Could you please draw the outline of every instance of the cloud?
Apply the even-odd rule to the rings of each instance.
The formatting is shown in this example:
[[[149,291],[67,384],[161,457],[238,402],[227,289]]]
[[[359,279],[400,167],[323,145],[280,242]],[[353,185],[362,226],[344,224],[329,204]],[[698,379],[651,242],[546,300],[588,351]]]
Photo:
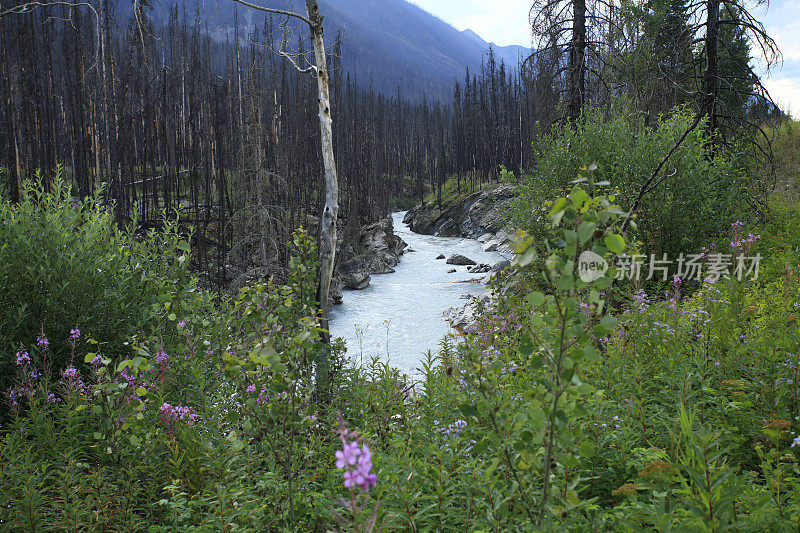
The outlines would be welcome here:
[[[451,24],[459,30],[471,29],[487,42],[494,42],[500,46],[515,45],[530,46],[531,38],[531,31],[528,22],[528,14],[532,4],[532,0],[412,0],[413,3]]]
[[[763,79],[762,82],[769,92],[773,100],[783,111],[788,113],[795,119],[800,119],[800,79],[796,78],[791,78],[784,77],[775,79]]]

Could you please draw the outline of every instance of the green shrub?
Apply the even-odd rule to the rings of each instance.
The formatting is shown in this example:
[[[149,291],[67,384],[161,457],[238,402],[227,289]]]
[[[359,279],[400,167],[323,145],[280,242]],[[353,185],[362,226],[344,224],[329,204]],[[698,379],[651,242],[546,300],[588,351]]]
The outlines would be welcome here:
[[[617,114],[606,117],[595,111],[587,111],[573,130],[567,125],[555,128],[534,145],[538,158],[530,174],[520,179],[518,186],[519,195],[512,217],[512,226],[541,236],[548,209],[547,200],[567,189],[581,169],[596,163],[595,182],[608,181],[617,194],[615,200],[624,208],[630,208],[642,185],[664,156],[692,122],[691,114],[679,112],[660,121],[654,128],[646,127],[636,119]],[[709,244],[710,239],[724,232],[746,206],[745,195],[748,185],[748,174],[736,164],[736,153],[719,154],[710,162],[707,145],[699,128],[689,134],[664,167],[660,177],[666,177],[663,183],[645,196],[637,218],[638,232],[631,237],[643,242],[642,253],[666,254],[673,260],[682,252],[686,254],[700,253],[701,247]]]
[[[23,182],[22,198],[18,205],[0,201],[0,362],[0,388],[5,389],[14,365],[13,357],[20,343],[28,343],[42,332],[49,340],[54,363],[61,368],[70,351],[69,340],[71,329],[78,328],[81,333],[79,343],[90,337],[103,340],[105,353],[111,357],[130,352],[124,343],[137,333],[150,333],[155,326],[154,318],[164,310],[162,302],[171,302],[171,313],[181,315],[190,304],[184,300],[192,292],[193,282],[187,267],[188,243],[182,239],[175,226],[168,224],[164,230],[141,236],[117,226],[109,209],[102,204],[99,193],[82,201],[72,197],[70,187],[57,175],[46,192],[43,182]]]

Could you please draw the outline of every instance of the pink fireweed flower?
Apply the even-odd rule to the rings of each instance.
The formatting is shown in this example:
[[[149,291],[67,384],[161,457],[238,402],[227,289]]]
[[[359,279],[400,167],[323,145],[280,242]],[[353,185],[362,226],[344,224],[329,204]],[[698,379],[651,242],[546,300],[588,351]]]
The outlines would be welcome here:
[[[178,322],[178,327],[182,329],[186,327],[186,325],[185,321],[182,320]]]
[[[199,417],[190,407],[177,405],[174,406],[166,402],[161,405],[160,410],[161,416],[168,428],[172,428],[175,423],[180,422],[185,422],[187,425],[191,426]]]
[[[356,465],[357,459],[361,452],[356,441],[348,443],[345,439],[342,439],[343,443],[343,450],[337,451],[335,452],[336,464],[337,469],[343,469],[349,466]]]
[[[356,485],[360,486],[362,490],[366,491],[377,483],[377,475],[371,472],[372,467],[371,454],[368,446],[364,445],[362,448],[362,452],[359,458],[354,481]]]
[[[78,373],[76,368],[72,366],[68,366],[63,372],[62,374],[64,378],[76,378],[78,377]]]
[[[371,472],[372,467],[371,452],[369,448],[366,444],[359,448],[358,441],[347,442],[346,438],[342,436],[343,449],[339,451],[335,452],[336,462],[336,468],[346,470],[343,474],[344,484],[345,488],[360,487],[363,491],[367,491],[371,487],[376,485],[377,481],[377,475]]]

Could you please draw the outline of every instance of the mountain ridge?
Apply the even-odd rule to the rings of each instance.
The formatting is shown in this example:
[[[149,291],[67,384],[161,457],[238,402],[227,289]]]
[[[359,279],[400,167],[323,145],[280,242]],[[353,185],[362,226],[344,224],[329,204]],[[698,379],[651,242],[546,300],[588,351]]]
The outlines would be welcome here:
[[[509,71],[517,68],[519,61],[529,53],[529,49],[518,45],[498,46],[486,41],[471,29],[459,30],[415,4],[402,0],[318,0],[327,44],[331,45],[341,30],[342,36],[342,65],[355,83],[362,87],[371,86],[386,95],[400,94],[411,101],[429,100],[448,101],[452,97],[455,81],[463,82],[467,68],[472,72],[477,72],[486,60],[489,47],[493,49],[496,63],[503,62]],[[246,38],[248,31],[263,24],[262,13],[230,1],[197,5],[197,0],[168,0],[154,6],[154,18],[166,21],[171,4],[210,19],[207,24],[210,33],[219,41],[232,38],[234,31],[234,10],[238,9],[240,35]],[[270,0],[265,4],[278,9],[294,9],[291,0]]]

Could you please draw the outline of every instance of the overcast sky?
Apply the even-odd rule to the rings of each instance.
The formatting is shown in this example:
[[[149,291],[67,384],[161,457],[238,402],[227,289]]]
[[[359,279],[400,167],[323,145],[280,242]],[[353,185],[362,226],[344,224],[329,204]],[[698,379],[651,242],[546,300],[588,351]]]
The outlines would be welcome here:
[[[527,22],[532,0],[411,0],[412,2],[461,30],[468,28],[473,30],[485,40],[500,45],[517,44],[531,46],[530,29]],[[763,81],[775,101],[785,110],[790,110],[795,118],[800,118],[800,0],[772,0],[768,9],[754,8],[751,12],[763,21],[769,34],[774,38],[780,47],[784,58],[783,65],[777,65]]]

